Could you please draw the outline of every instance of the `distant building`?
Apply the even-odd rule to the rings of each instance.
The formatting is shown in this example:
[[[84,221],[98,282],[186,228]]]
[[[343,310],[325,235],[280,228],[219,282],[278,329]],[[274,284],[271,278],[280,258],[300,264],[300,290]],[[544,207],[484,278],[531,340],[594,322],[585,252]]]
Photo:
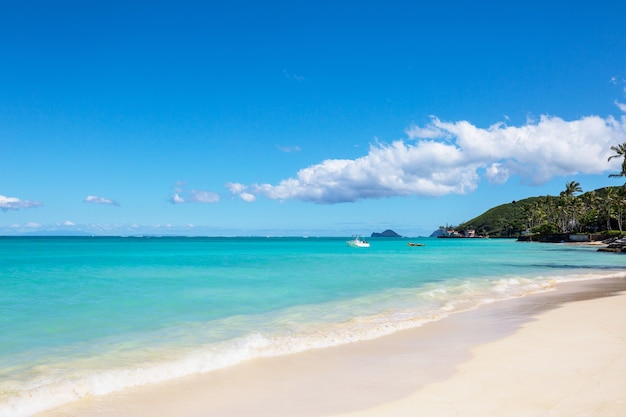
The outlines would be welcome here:
[[[440,226],[440,233],[439,237],[464,237],[454,229],[448,227]]]
[[[457,238],[470,238],[483,237],[477,235],[475,229],[469,229],[465,230],[461,233],[452,228],[448,227],[440,226],[439,234],[438,237]]]

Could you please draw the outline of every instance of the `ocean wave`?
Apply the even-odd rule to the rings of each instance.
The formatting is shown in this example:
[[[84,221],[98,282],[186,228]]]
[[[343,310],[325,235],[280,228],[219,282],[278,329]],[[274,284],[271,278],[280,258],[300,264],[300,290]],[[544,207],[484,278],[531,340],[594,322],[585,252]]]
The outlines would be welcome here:
[[[388,290],[375,294],[321,304],[299,306],[251,317],[241,316],[203,324],[191,323],[147,335],[136,335],[131,345],[128,340],[107,343],[105,350],[79,357],[63,357],[32,367],[29,378],[10,378],[0,383],[0,417],[24,417],[93,395],[104,395],[133,387],[167,381],[193,374],[209,372],[238,364],[256,358],[282,355],[373,339],[442,319],[452,314],[477,308],[482,305],[534,293],[554,290],[557,282],[606,278],[624,275],[620,272],[608,273],[605,269],[573,275],[528,277],[510,276],[497,279],[487,278],[463,279],[427,284],[417,288],[404,288]],[[154,342],[155,340],[179,340],[172,344]],[[218,342],[216,335],[227,336]],[[83,346],[76,350],[84,352],[88,350]],[[189,334],[200,335],[184,340]],[[234,334],[231,328],[239,328]]]

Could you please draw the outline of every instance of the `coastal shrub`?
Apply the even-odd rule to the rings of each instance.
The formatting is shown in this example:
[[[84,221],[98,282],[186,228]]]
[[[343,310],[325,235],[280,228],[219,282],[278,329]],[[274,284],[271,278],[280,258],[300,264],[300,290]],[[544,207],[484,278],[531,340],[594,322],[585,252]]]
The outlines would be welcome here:
[[[559,228],[557,224],[553,223],[544,223],[542,224],[534,227],[532,230],[533,233],[538,234],[544,236],[550,234],[554,234],[559,233]]]

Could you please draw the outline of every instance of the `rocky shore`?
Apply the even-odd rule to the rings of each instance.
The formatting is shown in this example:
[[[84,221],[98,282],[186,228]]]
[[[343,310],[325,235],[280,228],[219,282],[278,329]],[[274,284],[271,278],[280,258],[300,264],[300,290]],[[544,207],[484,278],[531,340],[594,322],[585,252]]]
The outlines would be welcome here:
[[[605,252],[611,252],[626,253],[626,238],[615,238],[607,240],[602,242],[607,244],[607,247],[599,248],[598,251]]]
[[[599,235],[582,235],[560,234],[552,234],[540,237],[534,236],[522,236],[518,238],[518,241],[531,241],[547,243],[565,243],[589,245],[603,245],[598,249],[599,252],[626,253],[626,237],[616,237],[601,240]]]

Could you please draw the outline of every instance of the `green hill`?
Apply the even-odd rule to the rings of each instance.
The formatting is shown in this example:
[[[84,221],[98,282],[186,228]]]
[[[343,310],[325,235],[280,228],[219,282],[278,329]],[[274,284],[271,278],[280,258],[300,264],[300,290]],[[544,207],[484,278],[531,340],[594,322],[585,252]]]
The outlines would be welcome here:
[[[459,225],[456,229],[462,231],[473,229],[479,235],[495,237],[517,237],[527,229],[526,222],[528,207],[542,199],[541,197],[531,197],[529,198],[497,206],[470,220]]]
[[[482,214],[453,228],[462,234],[466,231],[474,230],[477,235],[496,237],[517,237],[525,233],[549,234],[554,233],[594,233],[615,230],[622,231],[622,224],[626,219],[626,187],[607,187],[593,191],[587,192],[578,196],[562,194],[557,196],[532,197],[493,207]]]

